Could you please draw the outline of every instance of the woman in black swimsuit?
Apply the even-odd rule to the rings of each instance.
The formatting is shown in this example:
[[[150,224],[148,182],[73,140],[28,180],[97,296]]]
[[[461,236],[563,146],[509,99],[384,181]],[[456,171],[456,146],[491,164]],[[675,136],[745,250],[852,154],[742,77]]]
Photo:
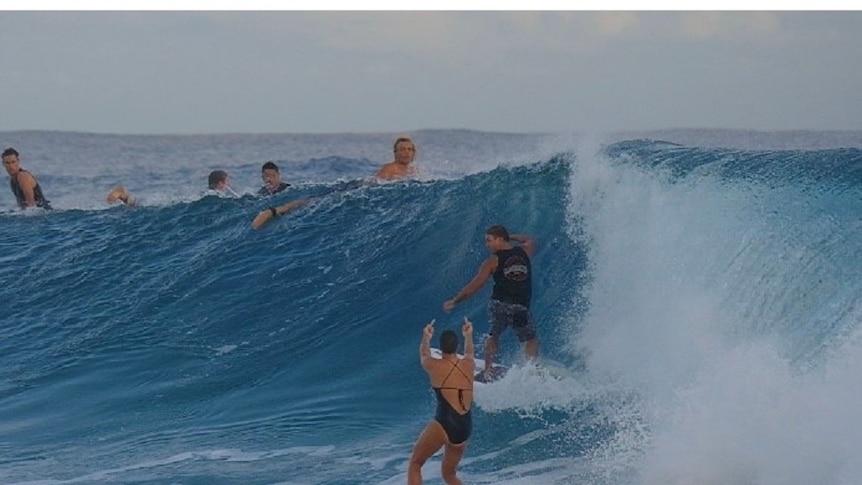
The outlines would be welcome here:
[[[464,337],[464,358],[459,358],[457,354],[458,338],[454,331],[446,330],[441,333],[439,346],[442,353],[442,358],[435,358],[431,355],[430,342],[434,332],[434,320],[425,326],[419,352],[421,364],[429,376],[437,401],[437,410],[434,418],[424,429],[414,446],[408,469],[408,485],[418,485],[422,483],[421,469],[423,465],[436,451],[445,446],[441,468],[443,480],[450,485],[463,485],[456,475],[458,464],[463,456],[472,428],[471,408],[473,399],[473,377],[475,370],[472,323],[465,317],[462,327],[462,333]]]

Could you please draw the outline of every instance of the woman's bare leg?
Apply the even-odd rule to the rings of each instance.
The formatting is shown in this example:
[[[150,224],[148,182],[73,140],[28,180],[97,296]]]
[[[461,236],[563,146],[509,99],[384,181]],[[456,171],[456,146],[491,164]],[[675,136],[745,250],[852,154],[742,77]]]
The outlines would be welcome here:
[[[425,428],[415,443],[408,467],[407,480],[408,485],[421,485],[422,481],[421,469],[425,462],[437,451],[447,443],[448,439],[441,425],[436,421],[432,420]]]
[[[467,441],[456,445],[448,444],[446,446],[441,466],[441,472],[443,480],[449,485],[462,485],[462,483],[456,474],[458,465],[466,449]]]

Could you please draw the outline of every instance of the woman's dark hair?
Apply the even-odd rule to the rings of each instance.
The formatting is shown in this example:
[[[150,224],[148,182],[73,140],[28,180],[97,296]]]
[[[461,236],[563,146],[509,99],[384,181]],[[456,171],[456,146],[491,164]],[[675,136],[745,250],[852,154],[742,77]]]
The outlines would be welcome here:
[[[444,330],[440,336],[440,348],[443,354],[452,354],[456,353],[458,346],[458,338],[456,333],[452,330]]]

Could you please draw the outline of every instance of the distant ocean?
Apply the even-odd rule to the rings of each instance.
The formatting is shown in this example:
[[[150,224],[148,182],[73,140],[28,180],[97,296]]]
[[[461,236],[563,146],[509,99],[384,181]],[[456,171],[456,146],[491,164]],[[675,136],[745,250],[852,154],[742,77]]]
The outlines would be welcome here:
[[[606,136],[485,133],[461,130],[422,130],[411,133],[418,146],[418,180],[376,184],[371,175],[390,158],[396,133],[327,135],[297,134],[145,136],[50,132],[0,132],[0,145],[18,149],[23,167],[36,175],[55,211],[18,211],[5,180],[0,199],[0,484],[285,484],[403,484],[412,444],[433,413],[434,397],[416,356],[423,324],[436,317],[438,329],[456,328],[464,315],[474,320],[479,337],[486,331],[489,285],[449,315],[440,306],[471,278],[486,255],[482,232],[495,223],[536,237],[534,304],[542,356],[569,368],[573,377],[546,380],[524,369],[514,335],[505,336],[500,360],[515,367],[504,380],[476,391],[473,437],[459,473],[466,484],[703,485],[860,485],[862,477],[862,133],[683,130]],[[299,197],[317,197],[317,203],[252,232],[250,222],[259,209]],[[291,188],[267,200],[257,197],[262,162],[275,160]],[[227,169],[240,199],[201,196],[208,172]],[[103,197],[121,183],[144,202],[138,207],[108,207]],[[441,485],[438,456],[424,467],[425,483]]]

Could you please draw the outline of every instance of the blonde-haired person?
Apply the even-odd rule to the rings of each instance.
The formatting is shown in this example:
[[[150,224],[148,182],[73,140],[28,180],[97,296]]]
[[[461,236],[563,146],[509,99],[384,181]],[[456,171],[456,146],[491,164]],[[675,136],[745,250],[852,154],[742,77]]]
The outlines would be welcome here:
[[[388,181],[401,179],[417,175],[416,167],[412,165],[417,151],[416,144],[408,137],[402,136],[397,138],[393,146],[394,160],[383,165],[375,175],[379,179]]]

